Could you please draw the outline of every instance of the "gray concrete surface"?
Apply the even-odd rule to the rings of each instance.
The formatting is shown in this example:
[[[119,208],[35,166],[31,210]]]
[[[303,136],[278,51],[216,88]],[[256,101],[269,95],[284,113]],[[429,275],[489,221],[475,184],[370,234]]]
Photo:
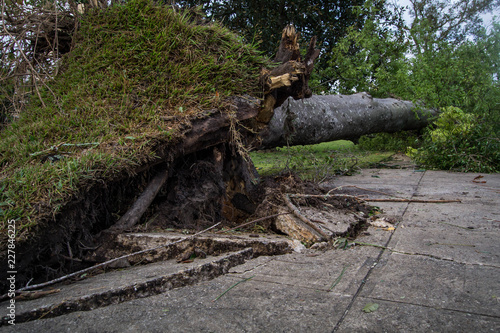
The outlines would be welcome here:
[[[363,244],[345,250],[307,251],[276,256],[261,256],[229,269],[228,273],[211,280],[145,297],[88,311],[78,311],[56,317],[31,321],[11,326],[0,326],[0,331],[27,332],[500,332],[500,174],[484,175],[483,183],[472,182],[476,174],[468,174],[427,171],[374,169],[364,170],[357,176],[336,178],[334,185],[357,185],[344,188],[356,195],[365,194],[372,198],[382,198],[387,196],[362,190],[368,189],[386,192],[398,197],[420,199],[460,199],[461,203],[428,203],[378,202],[373,204],[384,209],[385,213],[402,217],[394,231],[371,227],[355,241]],[[367,303],[377,303],[380,307],[370,314],[362,311]]]

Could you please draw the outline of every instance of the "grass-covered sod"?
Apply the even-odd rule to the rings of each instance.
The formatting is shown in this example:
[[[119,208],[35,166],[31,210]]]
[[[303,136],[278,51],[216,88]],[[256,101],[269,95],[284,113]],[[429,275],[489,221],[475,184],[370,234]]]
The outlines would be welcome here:
[[[148,0],[131,0],[84,16],[75,39],[75,48],[60,61],[58,75],[46,85],[38,85],[39,97],[34,93],[23,115],[0,133],[0,214],[2,218],[0,234],[6,236],[7,220],[16,220],[18,242],[28,238],[31,229],[44,221],[54,220],[63,207],[93,186],[135,173],[138,167],[156,159],[156,148],[174,143],[181,138],[191,118],[206,116],[206,110],[229,112],[225,105],[226,97],[246,94],[257,95],[260,68],[267,65],[267,61],[253,46],[244,44],[238,36],[217,24],[196,24],[189,14],[180,14]]]

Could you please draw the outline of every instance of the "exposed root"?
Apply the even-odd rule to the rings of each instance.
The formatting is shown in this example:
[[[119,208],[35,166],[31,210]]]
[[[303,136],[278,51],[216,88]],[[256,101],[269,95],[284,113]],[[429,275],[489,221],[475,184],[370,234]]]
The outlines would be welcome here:
[[[18,289],[16,292],[26,291],[39,289],[48,286],[64,281],[70,278],[79,276],[83,274],[94,270],[98,268],[103,268],[115,262],[128,258],[132,256],[138,255],[156,250],[176,244],[193,238],[197,236],[207,232],[212,229],[218,226],[221,223],[218,223],[210,227],[197,233],[177,241],[172,242],[153,248],[143,250],[132,253],[116,258],[107,261],[67,275],[58,278],[53,280],[38,284]],[[6,295],[2,295],[0,298],[1,299]]]
[[[161,188],[168,178],[168,170],[164,169],[159,172],[150,182],[146,188],[132,206],[120,219],[120,220],[109,229],[108,230],[112,232],[119,232],[130,228],[137,224],[154,199]]]
[[[293,204],[290,199],[288,194],[285,194],[284,197],[285,202],[287,206],[293,213],[296,217],[297,217],[308,226],[314,230],[321,238],[323,241],[327,241],[330,237],[320,229],[312,222],[299,212],[299,211]]]

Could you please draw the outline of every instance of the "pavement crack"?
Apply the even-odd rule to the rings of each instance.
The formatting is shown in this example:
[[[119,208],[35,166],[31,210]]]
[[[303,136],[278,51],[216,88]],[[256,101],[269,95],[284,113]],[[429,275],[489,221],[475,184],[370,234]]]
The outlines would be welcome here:
[[[489,267],[494,268],[500,268],[500,266],[493,265],[485,263],[474,263],[458,261],[452,258],[446,258],[437,256],[432,254],[424,253],[415,253],[397,250],[389,247],[376,244],[366,243],[354,241],[352,245],[366,246],[370,246],[380,248],[398,254],[403,255],[418,256],[422,256],[438,260],[453,262],[458,264],[469,265],[473,265]]]
[[[321,286],[317,285],[312,287],[303,285],[298,285],[295,283],[287,283],[264,279],[267,277],[271,279],[276,277],[278,275],[265,275],[261,274],[261,275],[253,277],[251,281],[257,282],[275,285],[288,287],[299,288],[308,290],[312,290],[320,292],[330,293],[333,295],[347,296],[345,294],[339,293],[333,293],[330,289],[326,283],[325,286]],[[227,275],[231,275],[237,277],[234,275],[241,273],[231,273]],[[287,277],[283,275],[279,275],[279,277]],[[240,279],[243,278],[239,276],[236,278]]]
[[[449,311],[461,313],[487,317],[498,319],[500,316],[493,315],[482,313],[468,311],[444,307],[421,304],[412,302],[393,300],[383,298],[373,297],[369,297],[369,299],[391,303],[402,304],[422,307],[432,309]]]
[[[270,262],[276,259],[272,258],[270,258],[270,259],[266,261],[256,265],[248,269],[246,269],[242,271],[229,272],[228,274],[232,275],[237,274],[242,274],[250,272],[253,272],[254,270],[266,265]]]
[[[387,241],[384,246],[376,246],[382,248],[374,263],[369,269],[364,278],[361,282],[356,292],[352,298],[346,309],[344,313],[338,321],[334,328],[333,327],[332,333],[336,332],[340,327],[340,326],[346,317],[363,288],[370,276],[375,267],[377,266],[386,250],[394,235],[394,233],[391,233]],[[423,179],[426,172],[424,171],[421,176],[412,194],[410,200],[414,197],[418,191],[421,183]],[[408,209],[410,202],[408,202],[401,216],[404,217]],[[397,224],[398,226],[403,223],[403,220]]]

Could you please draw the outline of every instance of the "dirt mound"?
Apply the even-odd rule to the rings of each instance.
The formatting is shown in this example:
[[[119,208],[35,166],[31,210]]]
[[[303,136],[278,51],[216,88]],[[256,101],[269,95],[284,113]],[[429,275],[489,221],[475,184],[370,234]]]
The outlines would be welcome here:
[[[18,278],[20,286],[32,277],[41,279],[50,278],[78,266],[81,253],[92,247],[93,236],[110,225],[124,213],[161,165],[169,165],[186,146],[178,146],[193,129],[197,121],[213,117],[226,126],[239,120],[234,115],[234,96],[244,95],[247,100],[258,94],[260,68],[269,62],[252,46],[244,43],[241,38],[218,24],[206,24],[194,13],[177,11],[149,0],[132,0],[84,15],[73,40],[74,48],[59,61],[56,77],[45,86],[38,87],[39,98],[33,97],[22,116],[0,132],[0,215],[4,222],[0,226],[0,259],[6,260],[7,221],[15,221]],[[213,131],[212,135],[221,136],[225,133]]]

